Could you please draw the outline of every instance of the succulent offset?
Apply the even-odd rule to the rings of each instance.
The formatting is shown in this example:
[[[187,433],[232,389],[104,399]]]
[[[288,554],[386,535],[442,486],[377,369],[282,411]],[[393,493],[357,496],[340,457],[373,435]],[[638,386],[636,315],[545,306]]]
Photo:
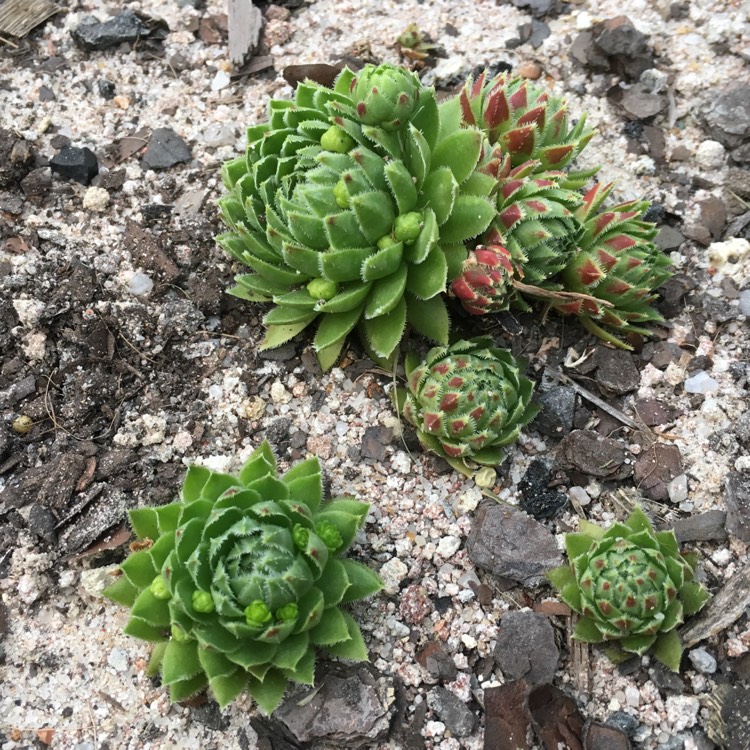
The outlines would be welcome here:
[[[522,427],[536,415],[538,409],[530,402],[534,384],[522,374],[522,364],[506,350],[495,347],[489,337],[479,337],[466,341],[460,341],[448,347],[437,347],[429,351],[424,361],[420,363],[413,354],[406,360],[407,390],[399,394],[399,403],[404,417],[416,427],[417,435],[424,446],[446,459],[453,467],[464,473],[471,473],[469,462],[493,466],[503,459],[503,448],[516,440]]]
[[[510,157],[495,148],[484,169],[499,181],[495,199],[497,213],[490,226],[480,239],[480,244],[470,252],[459,273],[451,282],[450,291],[471,314],[482,314],[507,309],[511,303],[529,309],[518,291],[530,291],[529,286],[539,286],[550,290],[560,288],[552,280],[570,261],[576,251],[576,242],[582,230],[573,213],[582,203],[581,196],[575,191],[562,186],[563,174],[558,172],[534,174],[538,162],[530,161],[512,169]],[[498,273],[491,272],[489,278],[477,276],[477,266],[497,269]],[[497,254],[494,261],[487,250]]]
[[[222,216],[232,230],[217,238],[224,248],[254,272],[238,277],[233,293],[246,299],[276,303],[265,319],[268,330],[263,347],[279,346],[313,323],[318,323],[314,344],[324,370],[334,365],[348,334],[356,327],[369,353],[386,360],[393,355],[408,325],[431,340],[447,344],[449,320],[442,294],[467,255],[463,242],[484,232],[496,214],[490,196],[497,182],[482,170],[484,136],[479,129],[463,127],[458,107],[438,107],[433,89],[422,86],[414,74],[390,65],[367,66],[358,76],[344,69],[332,91],[308,82],[298,87],[294,101],[271,101],[269,123],[249,128],[247,155],[224,165],[224,181],[230,193],[220,201]]]
[[[649,205],[646,201],[633,201],[601,209],[601,205],[611,191],[614,184],[603,185],[599,183],[588,190],[580,208],[575,212],[583,230],[575,253],[560,275],[566,290],[587,295],[577,300],[555,301],[551,303],[560,313],[577,315],[584,326],[600,338],[620,348],[630,348],[615,335],[605,330],[603,325],[619,333],[633,332],[648,335],[649,331],[640,326],[644,323],[659,321],[663,318],[650,304],[656,297],[654,290],[671,276],[669,260],[652,241],[657,232],[654,224],[643,221],[642,217]]]
[[[514,168],[533,160],[537,163],[534,171],[560,170],[569,165],[593,137],[595,131],[585,126],[585,115],[574,126],[569,128],[567,106],[564,99],[551,95],[543,88],[526,79],[502,73],[488,80],[483,72],[476,80],[468,79],[460,95],[463,120],[469,125],[475,125],[487,133],[490,144],[498,144],[509,157]]]
[[[651,650],[655,657],[672,670],[678,671],[683,648],[676,628],[685,617],[699,611],[710,597],[705,588],[693,580],[695,563],[689,556],[681,554],[673,531],[655,532],[651,523],[640,508],[636,508],[623,523],[616,523],[606,530],[586,521],[581,521],[579,533],[565,534],[565,544],[570,564],[550,571],[549,578],[567,604],[581,616],[574,630],[574,638],[591,643],[610,643],[620,648],[610,653],[616,658],[623,652],[643,654]]]
[[[222,708],[246,689],[268,714],[279,704],[289,681],[313,685],[316,647],[345,659],[364,660],[367,656],[362,636],[354,619],[342,606],[380,590],[380,578],[364,565],[343,558],[364,520],[369,506],[346,497],[323,503],[321,469],[317,458],[301,462],[279,477],[271,448],[265,441],[250,457],[236,477],[191,465],[185,480],[180,500],[168,505],[130,510],[130,520],[138,540],[130,547],[133,551],[120,567],[121,575],[103,594],[131,608],[126,634],[156,643],[149,666],[150,675],[159,671],[173,701],[178,701],[208,687]]]

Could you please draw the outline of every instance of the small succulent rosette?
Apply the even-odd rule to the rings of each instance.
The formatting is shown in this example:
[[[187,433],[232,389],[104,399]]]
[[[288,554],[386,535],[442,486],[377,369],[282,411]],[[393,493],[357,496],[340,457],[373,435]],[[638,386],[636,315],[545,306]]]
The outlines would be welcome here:
[[[532,420],[538,409],[531,401],[534,383],[522,374],[523,364],[506,350],[494,346],[490,337],[478,337],[470,340],[461,340],[450,346],[432,348],[421,364],[413,353],[406,359],[407,390],[397,393],[398,405],[406,419],[415,426],[419,440],[428,449],[443,457],[457,470],[468,475],[473,475],[472,464],[495,466],[504,458],[503,448],[517,439],[523,426]]]
[[[636,333],[651,335],[641,324],[662,321],[662,315],[650,305],[656,297],[655,290],[672,276],[670,259],[652,242],[657,232],[655,225],[642,219],[649,206],[647,201],[636,201],[601,207],[614,185],[597,183],[585,193],[582,204],[574,213],[583,230],[576,249],[561,274],[564,290],[583,294],[579,299],[552,302],[559,313],[576,315],[585,328],[601,339],[620,348],[631,349],[616,334]]]
[[[564,602],[581,615],[573,634],[576,639],[591,643],[605,643],[613,646],[606,651],[613,660],[621,660],[629,654],[642,655],[649,651],[669,669],[678,672],[683,649],[676,627],[687,617],[699,611],[710,597],[706,589],[694,580],[695,559],[681,553],[673,531],[654,531],[652,524],[640,508],[636,508],[623,523],[616,523],[606,530],[585,520],[580,521],[580,532],[565,534],[566,549],[571,564],[554,569],[548,575]]]
[[[342,497],[323,503],[321,469],[318,459],[304,460],[279,477],[271,447],[264,441],[235,477],[195,466],[189,468],[179,501],[161,507],[130,510],[130,520],[137,537],[115,583],[104,591],[106,597],[132,608],[124,633],[155,643],[148,673],[160,673],[173,701],[180,701],[208,687],[222,708],[246,689],[263,710],[270,713],[280,702],[289,682],[313,685],[316,647],[344,659],[364,660],[368,657],[359,627],[343,606],[379,591],[381,579],[365,565],[343,558],[367,515],[368,504]]]

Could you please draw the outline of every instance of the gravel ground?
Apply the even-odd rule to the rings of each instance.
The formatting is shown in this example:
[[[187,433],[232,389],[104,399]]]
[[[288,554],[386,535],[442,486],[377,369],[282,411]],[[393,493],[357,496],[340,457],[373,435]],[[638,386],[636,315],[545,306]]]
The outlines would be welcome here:
[[[420,733],[425,748],[474,750],[483,747],[482,689],[504,681],[498,668],[481,671],[493,656],[501,614],[552,597],[549,590],[503,592],[469,561],[465,543],[483,491],[423,453],[397,420],[388,393],[392,383],[351,351],[342,367],[321,376],[303,340],[266,359],[257,356],[262,308],[224,296],[234,269],[211,239],[220,230],[213,201],[221,194],[218,166],[243,148],[243,126],[263,118],[268,98],[292,95],[280,72],[289,64],[337,61],[346,55],[398,61],[394,40],[413,20],[445,50],[426,78],[444,86],[486,64],[536,65],[548,83],[599,131],[579,165],[603,164],[601,180],[617,179],[620,200],[644,196],[661,207],[657,220],[689,238],[669,251],[677,273],[693,279],[697,289],[679,301],[655,340],[663,347],[674,343],[687,355],[660,368],[634,355],[641,381],[633,393],[606,401],[632,415],[633,402],[650,398],[675,411],[657,431],[681,452],[688,493],[659,511],[669,521],[723,507],[726,473],[750,468],[748,447],[735,432],[746,407],[750,340],[746,319],[750,254],[735,244],[731,264],[720,266],[722,229],[706,238],[712,196],[724,202],[726,224],[748,209],[734,183],[728,155],[698,119],[717,90],[749,77],[750,39],[747,7],[738,2],[663,2],[572,2],[546,21],[551,32],[538,48],[507,45],[530,18],[525,8],[496,2],[317,0],[291,12],[271,11],[264,36],[274,69],[232,81],[220,2],[129,2],[126,7],[165,20],[170,30],[163,42],[88,52],[75,46],[70,34],[90,12],[103,18],[121,8],[93,1],[71,4],[15,47],[0,46],[0,127],[12,128],[34,146],[40,171],[64,143],[90,148],[99,158],[100,174],[91,187],[56,177],[37,191],[0,190],[0,262],[2,363],[0,513],[3,536],[0,585],[8,623],[0,621],[3,685],[0,694],[0,749],[46,747],[68,750],[259,747],[250,700],[241,699],[225,711],[169,705],[165,691],[143,674],[149,647],[120,633],[127,614],[98,595],[123,547],[80,556],[104,531],[122,527],[124,507],[168,500],[177,490],[186,464],[196,462],[221,471],[236,469],[264,436],[270,437],[284,466],[305,455],[317,455],[325,467],[332,495],[350,494],[373,503],[369,519],[353,552],[379,570],[387,585],[384,593],[355,607],[375,668],[397,679],[405,695],[407,724],[435,682],[415,658],[428,640],[439,640],[459,671],[446,686],[481,717],[473,734],[458,739],[429,708]],[[554,682],[574,695],[585,718],[605,720],[618,710],[637,718],[636,746],[668,749],[713,747],[704,734],[712,690],[727,681],[750,647],[750,626],[745,616],[703,646],[721,661],[716,675],[685,667],[682,690],[662,690],[650,676],[648,659],[627,674],[592,652],[590,691],[583,694],[564,654]],[[662,156],[640,149],[608,92],[618,78],[586,70],[569,56],[576,34],[625,10],[653,47],[666,106],[651,124],[663,134]],[[500,338],[530,359],[532,376],[592,351],[594,342],[570,321],[550,320],[519,339]],[[533,460],[551,454],[559,443],[530,426],[487,493],[517,505],[518,485]],[[697,544],[705,577],[714,593],[748,562],[747,545],[731,535],[727,541]],[[190,148],[188,161],[165,170],[146,169],[138,151],[156,128],[172,128]],[[605,523],[617,516],[616,485],[581,477],[590,519]],[[636,433],[616,422],[608,433],[628,443],[634,460],[643,446]],[[576,512],[570,506],[547,525],[558,536],[575,525]],[[14,504],[7,494],[19,477],[35,496]],[[685,382],[703,369],[713,382],[696,394]],[[33,419],[33,431],[20,437],[9,427],[21,415]],[[393,739],[371,746],[390,750],[420,746]],[[16,399],[11,389],[31,375],[29,390]],[[588,426],[607,425],[604,412],[590,412]],[[490,585],[490,597],[477,596],[477,581]],[[553,619],[564,642],[565,617]],[[374,436],[382,450],[364,450]],[[425,602],[415,615],[411,598]]]

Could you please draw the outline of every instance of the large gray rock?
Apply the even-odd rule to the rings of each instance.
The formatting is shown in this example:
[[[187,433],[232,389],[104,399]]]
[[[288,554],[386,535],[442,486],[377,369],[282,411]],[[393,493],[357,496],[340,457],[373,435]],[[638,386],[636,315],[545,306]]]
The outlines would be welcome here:
[[[729,84],[723,91],[710,100],[703,116],[706,127],[711,138],[730,148],[734,148],[750,137],[750,83],[746,82]]]
[[[275,712],[274,717],[283,723],[290,733],[301,743],[318,742],[352,748],[369,746],[387,735],[392,717],[395,710],[392,680],[367,664],[358,664],[354,666],[331,666],[328,672],[314,688],[301,690],[289,696]]]
[[[562,564],[562,558],[557,546],[554,535],[541,524],[518,509],[488,500],[481,503],[476,513],[467,542],[467,548],[470,559],[479,567],[501,578],[529,587],[540,586],[545,580],[547,571]]]
[[[524,679],[532,685],[548,683],[553,680],[559,660],[559,651],[555,639],[554,629],[545,615],[533,612],[507,612],[501,619],[494,656],[496,662],[507,679]]]

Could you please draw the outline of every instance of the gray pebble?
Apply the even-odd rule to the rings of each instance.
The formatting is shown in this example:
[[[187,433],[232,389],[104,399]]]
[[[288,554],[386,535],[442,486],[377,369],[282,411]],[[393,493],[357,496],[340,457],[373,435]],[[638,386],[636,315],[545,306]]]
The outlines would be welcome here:
[[[716,658],[712,655],[704,648],[700,647],[689,651],[688,657],[695,668],[699,671],[706,674],[712,674],[716,672],[717,668],[717,663]]]

